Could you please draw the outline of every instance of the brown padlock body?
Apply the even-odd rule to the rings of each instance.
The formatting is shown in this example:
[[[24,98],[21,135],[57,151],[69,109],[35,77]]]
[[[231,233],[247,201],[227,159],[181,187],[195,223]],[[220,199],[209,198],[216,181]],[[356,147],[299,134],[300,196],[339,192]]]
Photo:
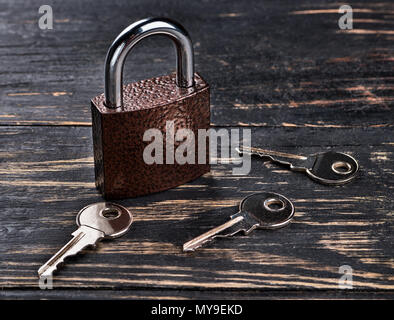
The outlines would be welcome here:
[[[209,142],[206,138],[206,160],[204,164],[198,164],[197,152],[198,148],[198,129],[210,129],[210,99],[209,86],[196,72],[195,77],[195,86],[188,88],[180,88],[176,86],[175,74],[145,80],[123,86],[123,106],[121,111],[105,107],[105,94],[99,95],[91,100],[93,138],[96,186],[106,199],[117,199],[135,197],[165,190],[188,182],[210,171],[209,158]],[[165,134],[167,121],[174,121],[175,132],[179,129],[191,129],[195,137],[195,164],[176,164],[166,164],[166,155]],[[152,141],[142,141],[145,131],[153,128],[159,129],[163,135],[163,164],[145,164],[143,157],[143,151]],[[174,149],[183,142],[175,142]]]

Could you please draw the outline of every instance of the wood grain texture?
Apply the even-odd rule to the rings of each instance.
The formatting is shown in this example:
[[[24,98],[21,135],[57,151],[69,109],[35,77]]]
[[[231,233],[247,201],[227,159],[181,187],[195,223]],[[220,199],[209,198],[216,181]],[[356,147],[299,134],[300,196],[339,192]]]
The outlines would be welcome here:
[[[255,143],[289,152],[301,152],[308,154],[330,147],[355,155],[360,160],[361,174],[353,183],[342,187],[319,186],[302,174],[290,173],[282,168],[255,160],[250,175],[242,177],[231,176],[231,165],[217,164],[210,173],[193,182],[174,189],[149,196],[120,201],[135,214],[135,222],[130,233],[120,239],[100,244],[97,250],[86,250],[84,254],[70,260],[55,278],[55,288],[136,289],[149,288],[182,290],[189,289],[240,289],[244,290],[285,289],[334,289],[338,288],[339,266],[346,264],[352,266],[354,287],[360,290],[393,290],[392,227],[392,184],[393,180],[392,139],[388,128],[372,129],[335,129],[297,128],[285,132],[281,129],[253,128]],[[2,206],[0,281],[2,288],[34,289],[37,285],[36,269],[69,239],[75,228],[75,215],[84,205],[101,200],[93,184],[93,160],[91,156],[90,128],[76,127],[2,127],[1,153],[3,160],[0,184]],[[260,190],[271,190],[285,194],[295,203],[296,219],[289,227],[275,231],[256,231],[249,236],[216,241],[192,254],[181,253],[183,242],[226,220],[230,214],[236,213],[239,200],[246,195]]]
[[[187,3],[183,1],[117,1],[116,5],[105,1],[95,1],[95,6],[89,1],[52,1],[55,22],[53,30],[40,30],[37,25],[39,0],[26,2],[21,0],[11,1],[2,0],[0,56],[2,60],[0,71],[1,103],[0,124],[27,125],[85,125],[90,123],[89,100],[103,92],[103,69],[106,50],[116,35],[132,22],[146,16],[168,16],[179,20],[191,34],[195,50],[196,69],[212,86],[212,125],[297,126],[323,126],[355,127],[392,125],[391,117],[394,96],[393,55],[392,13],[394,5],[388,1],[380,5],[372,1],[346,2],[355,8],[354,29],[372,32],[339,32],[337,11],[339,6],[337,2],[309,1],[296,2],[258,1],[239,2],[217,1],[213,3],[205,1]],[[144,40],[128,58],[125,67],[125,83],[174,72],[175,54],[168,39],[158,37]]]
[[[394,290],[393,219],[393,149],[394,49],[392,45],[394,6],[391,2],[369,1],[348,2],[354,9],[354,30],[343,32],[338,29],[338,3],[322,1],[233,1],[199,2],[123,0],[113,3],[102,1],[48,1],[54,12],[54,29],[43,31],[37,25],[39,1],[0,0],[0,194],[0,298],[167,298],[171,299],[220,298],[232,299],[291,298],[392,298]],[[319,185],[300,173],[291,173],[280,167],[254,159],[249,176],[232,176],[230,164],[216,164],[210,173],[190,183],[165,192],[119,202],[133,211],[135,222],[130,233],[120,239],[101,243],[96,250],[85,250],[84,254],[71,259],[55,278],[53,291],[39,291],[36,270],[68,240],[75,228],[75,216],[83,206],[102,200],[94,185],[93,153],[89,99],[103,92],[103,64],[107,48],[116,35],[131,22],[146,16],[167,16],[179,20],[192,35],[196,56],[196,69],[211,86],[211,122],[214,127],[232,129],[251,128],[253,144],[281,151],[306,155],[331,149],[351,154],[360,161],[360,176],[349,185],[334,187]],[[216,241],[191,254],[181,253],[182,243],[224,221],[237,210],[238,203],[245,195],[262,190],[280,192],[293,201],[296,208],[295,221],[286,228],[275,231],[257,231],[248,236]],[[146,39],[129,57],[125,67],[125,83],[169,73],[174,69],[175,55],[168,40],[159,38]],[[353,268],[353,290],[338,290],[339,267],[346,264]]]
[[[291,300],[320,299],[324,300],[343,299],[371,299],[380,300],[393,299],[394,292],[375,291],[363,290],[359,291],[353,290],[308,290],[304,291],[300,290],[263,290],[259,291],[251,290],[207,290],[203,291],[199,290],[154,290],[150,289],[144,290],[139,289],[127,290],[102,290],[98,289],[68,290],[13,290],[0,291],[0,298],[6,299],[19,300],[26,299],[33,300],[38,298],[43,299],[63,299],[67,296],[67,300],[93,299],[108,300],[132,299],[167,300],[183,300],[190,299],[209,300],[213,299],[218,300]]]

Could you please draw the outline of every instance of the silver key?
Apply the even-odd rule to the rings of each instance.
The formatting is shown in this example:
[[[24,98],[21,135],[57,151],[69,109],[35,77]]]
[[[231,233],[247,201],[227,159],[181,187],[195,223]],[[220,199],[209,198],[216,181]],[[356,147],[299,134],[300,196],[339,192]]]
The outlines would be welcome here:
[[[347,183],[353,180],[356,176],[359,169],[358,162],[352,157],[346,154],[332,151],[306,156],[297,155],[264,149],[251,147],[241,147],[236,149],[239,154],[246,154],[255,155],[270,160],[271,162],[286,166],[293,171],[305,172],[312,179],[320,183],[330,185],[339,185]]]
[[[129,230],[133,220],[131,212],[124,207],[117,204],[102,202],[89,205],[83,208],[77,215],[76,222],[79,227],[76,231],[72,233],[73,238],[37,271],[40,278],[46,278],[50,277],[60,264],[64,262],[65,258],[75,255],[88,246],[95,246],[98,241],[105,238],[111,239],[119,237],[123,235]]]
[[[193,251],[201,246],[205,243],[219,237],[229,237],[239,233],[248,234],[257,228],[262,229],[275,229],[283,227],[289,224],[294,215],[294,206],[289,200],[280,194],[269,192],[263,192],[250,195],[242,200],[239,207],[239,212],[231,216],[229,221],[189,241],[183,245],[183,252]]]

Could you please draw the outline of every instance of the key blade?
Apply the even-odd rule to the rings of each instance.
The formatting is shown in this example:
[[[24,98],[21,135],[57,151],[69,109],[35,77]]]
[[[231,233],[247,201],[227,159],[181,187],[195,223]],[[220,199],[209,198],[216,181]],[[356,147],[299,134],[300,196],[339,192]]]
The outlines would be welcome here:
[[[85,248],[89,246],[94,245],[101,239],[105,237],[104,233],[98,230],[85,226],[81,226],[72,234],[73,238],[62,248],[38,270],[38,274],[40,278],[47,278],[52,276],[54,271],[57,270],[58,267],[67,257],[76,255]]]
[[[271,150],[261,148],[242,146],[235,150],[240,154],[248,154],[258,156],[262,158],[266,158],[272,162],[278,164],[283,165],[294,171],[304,171],[312,166],[314,159],[312,158],[300,155]]]
[[[214,228],[199,236],[187,242],[183,246],[183,252],[189,252],[194,251],[201,246],[206,243],[213,240],[217,237],[228,237],[234,235],[234,234],[244,230],[245,229],[238,228],[234,229],[232,227],[238,224],[243,221],[244,221],[244,217],[241,215],[236,215],[227,222],[219,226]]]
[[[306,160],[309,158],[304,156],[293,154],[287,153],[271,150],[253,147],[242,146],[236,149],[237,152],[241,154],[246,153],[253,155],[264,156],[273,156],[284,157],[297,160]]]

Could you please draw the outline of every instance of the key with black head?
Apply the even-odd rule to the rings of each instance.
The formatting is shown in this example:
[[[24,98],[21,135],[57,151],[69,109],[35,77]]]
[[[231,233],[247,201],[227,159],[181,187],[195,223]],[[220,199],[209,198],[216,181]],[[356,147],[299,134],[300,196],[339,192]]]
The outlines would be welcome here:
[[[328,185],[341,185],[352,181],[357,175],[359,168],[358,162],[354,158],[347,154],[331,151],[316,154],[308,156],[298,155],[275,151],[259,148],[242,146],[242,147],[236,149],[239,154],[248,154],[257,156],[288,168],[293,171],[305,172],[310,178],[320,183]]]
[[[229,221],[189,241],[183,245],[183,252],[194,251],[205,243],[219,237],[229,237],[239,233],[246,235],[256,229],[275,229],[283,227],[289,224],[294,215],[294,207],[290,200],[279,194],[271,192],[260,192],[248,196],[241,201],[238,212],[230,217]]]

